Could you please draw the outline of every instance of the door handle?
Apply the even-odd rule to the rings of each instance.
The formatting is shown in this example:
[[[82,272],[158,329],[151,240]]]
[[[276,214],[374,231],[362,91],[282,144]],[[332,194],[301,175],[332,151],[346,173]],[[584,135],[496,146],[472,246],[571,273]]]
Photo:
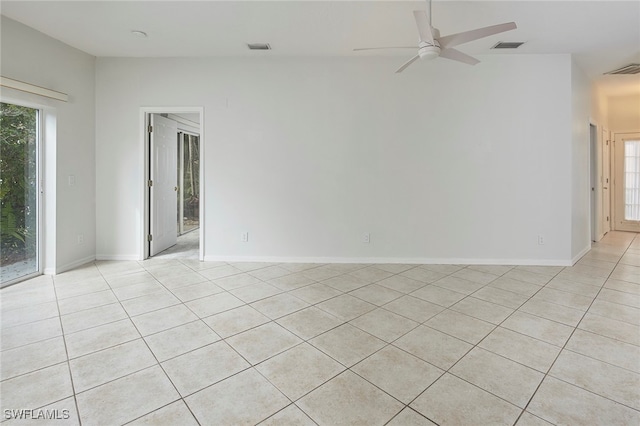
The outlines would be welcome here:
[[[179,188],[176,186],[175,188],[174,186],[174,191],[178,191]]]
[[[603,187],[603,189],[608,189],[608,187]]]

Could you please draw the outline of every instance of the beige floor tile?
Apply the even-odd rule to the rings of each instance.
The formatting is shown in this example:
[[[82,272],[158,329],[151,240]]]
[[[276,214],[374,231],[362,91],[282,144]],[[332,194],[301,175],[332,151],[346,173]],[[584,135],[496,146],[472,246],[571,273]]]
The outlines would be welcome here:
[[[513,309],[516,309],[529,299],[527,296],[517,293],[490,286],[486,286],[477,291],[472,294],[473,297],[479,299]]]
[[[640,346],[640,326],[638,326],[609,318],[587,313],[578,326],[578,328],[584,330],[607,337]]]
[[[182,302],[169,291],[164,291],[123,301],[122,304],[129,316],[134,316],[139,315],[156,310],[179,304]]]
[[[129,318],[119,321],[96,327],[67,335],[65,337],[69,359],[77,357],[136,339],[141,336]]]
[[[340,271],[336,271],[335,269],[329,268],[325,266],[321,266],[321,267],[309,269],[304,271],[302,271],[302,275],[314,281],[320,281],[338,276],[342,274]]]
[[[499,276],[503,275],[513,269],[514,269],[514,266],[504,265],[469,265],[466,269],[474,270],[482,272]],[[530,272],[535,272],[534,270]]]
[[[190,352],[162,363],[162,366],[182,396],[186,396],[222,380],[248,368],[250,365],[225,342],[217,342]]]
[[[346,371],[304,397],[296,404],[318,423],[328,425],[341,424],[383,425],[401,411],[404,406],[400,403],[350,371]]]
[[[99,291],[91,293],[60,300],[59,303],[60,314],[64,315],[87,309],[88,309],[119,302],[112,290],[108,289],[108,290]]]
[[[465,280],[484,285],[488,284],[498,278],[498,275],[473,269],[468,267],[455,272],[450,276],[452,277],[461,278]]]
[[[4,380],[56,364],[67,361],[67,356],[64,341],[62,336],[58,336],[47,340],[34,343],[3,351],[0,354],[0,380]]]
[[[387,425],[390,426],[435,426],[436,424],[432,422],[422,415],[408,407],[403,410],[390,421]]]
[[[441,306],[419,299],[415,297],[406,295],[383,306],[383,308],[405,317],[421,323],[429,319],[444,310],[445,308]]]
[[[599,291],[601,287],[569,280],[557,277],[556,277],[546,285],[546,288],[551,288],[575,294],[579,296],[595,298]]]
[[[62,363],[4,381],[0,387],[0,397],[3,409],[22,409],[37,408],[45,406],[74,395],[70,377],[69,368],[67,363]]]
[[[197,422],[184,402],[185,401],[179,400],[150,413],[128,424],[130,426],[142,426],[146,425],[151,426],[157,426],[164,425],[168,426],[172,425],[189,426],[198,426]]]
[[[107,419],[111,424],[121,424],[137,418],[177,400],[179,396],[171,383],[159,366],[154,366],[78,394],[76,398],[81,419],[83,425],[103,425]],[[151,391],[154,397],[149,397]]]
[[[349,321],[376,308],[376,306],[357,298],[344,293],[343,295],[325,301],[316,305],[319,308],[345,321]]]
[[[215,425],[228,425],[255,424],[269,417],[288,405],[290,401],[254,369],[249,369],[242,372],[186,398],[187,404],[195,415],[200,424]]]
[[[337,326],[343,323],[343,321],[313,306],[311,306],[281,318],[276,321],[279,324],[304,340],[308,340]]]
[[[606,301],[608,302],[621,304],[636,308],[640,308],[640,295],[632,294],[619,291],[607,288],[603,288],[598,295],[597,299]]]
[[[535,273],[552,277],[556,275],[564,269],[563,267],[559,266],[547,266],[525,265],[517,266],[516,269]]]
[[[158,281],[170,290],[184,287],[207,281],[205,277],[198,273],[190,271],[173,276],[166,276],[158,278]]]
[[[4,303],[0,309],[0,328],[8,328],[26,324],[59,316],[58,303],[54,301],[52,302],[48,302],[26,306],[20,308],[8,310],[4,308]],[[4,293],[0,299],[1,304],[4,300]]]
[[[497,325],[506,319],[514,311],[512,309],[470,296],[450,307],[451,310],[465,314]]]
[[[316,424],[301,410],[294,404],[291,404],[259,424],[262,426],[278,426],[282,425],[299,426],[315,426]]]
[[[426,285],[423,281],[416,280],[402,275],[395,275],[379,281],[377,283],[378,285],[403,293],[409,293],[414,291]]]
[[[472,281],[467,280],[453,275],[449,276],[445,277],[432,283],[432,285],[466,295],[472,294],[472,293],[485,286],[486,285]],[[455,273],[457,274],[468,270],[464,269]],[[473,271],[479,273],[481,272]]]
[[[166,360],[220,340],[219,336],[201,320],[199,320],[144,337],[144,339],[160,363]]]
[[[343,293],[342,292],[326,285],[321,283],[317,283],[294,290],[289,292],[290,294],[311,304],[315,304],[337,296]]]
[[[224,338],[240,333],[266,323],[271,320],[250,306],[245,305],[211,316],[204,318],[204,322],[208,325],[219,335]]]
[[[303,343],[276,356],[256,366],[257,370],[290,399],[294,401],[298,399],[346,369],[346,368],[309,344]]]
[[[381,306],[404,295],[403,293],[391,289],[377,284],[370,284],[370,285],[356,289],[348,294],[351,295],[373,304],[377,306]]]
[[[122,301],[138,297],[155,293],[160,292],[166,291],[166,288],[157,282],[146,282],[127,286],[115,288],[112,289],[117,298]]]
[[[508,272],[501,277],[505,278],[509,278],[536,285],[541,286],[545,285],[550,281],[551,277],[547,275],[540,274],[516,268]]]
[[[601,287],[604,283],[606,281],[606,277],[602,277],[591,275],[586,274],[565,269],[556,276],[556,278],[563,279],[593,286]],[[612,275],[612,278],[615,273],[615,271]]]
[[[100,291],[108,290],[110,287],[103,278],[95,278],[87,280],[83,280],[80,286],[77,282],[66,284],[56,284],[56,295],[59,300]]]
[[[482,348],[510,359],[544,373],[548,371],[560,351],[560,347],[552,345],[537,339],[500,327],[498,327],[485,338],[479,345]]]
[[[577,329],[567,344],[566,349],[624,368],[640,374],[640,347],[585,331]]]
[[[513,424],[520,414],[521,410],[517,407],[481,389],[450,374],[445,374],[414,401],[410,406],[438,424],[465,425],[473,426],[482,425],[502,425]]]
[[[4,421],[7,413],[3,413],[4,426],[45,426],[49,425],[70,426],[79,426],[80,422],[78,416],[74,397],[70,397],[34,410],[31,414],[31,418],[25,418],[25,412],[20,418],[20,413],[11,412],[10,416],[15,417],[11,420]],[[48,416],[54,418],[46,418]]]
[[[350,367],[378,350],[386,345],[383,341],[349,324],[345,324],[318,336],[308,342],[344,365]]]
[[[538,291],[542,288],[542,285],[536,284],[531,283],[508,277],[503,276],[488,284],[489,288],[490,287],[498,288],[507,291],[513,292],[527,297],[528,298],[534,295]]]
[[[369,281],[350,275],[342,275],[337,277],[322,281],[322,283],[326,285],[342,292],[346,292],[351,291],[369,284]]]
[[[472,345],[431,328],[424,326],[420,326],[394,342],[394,345],[442,369],[448,369],[467,353],[472,347]]]
[[[300,288],[315,283],[316,281],[303,274],[302,272],[299,272],[271,279],[267,282],[284,291],[288,291]]]
[[[107,382],[157,364],[157,361],[142,339],[138,339],[100,351],[96,352],[74,359],[69,362],[74,382],[75,391],[79,393],[91,388],[101,385]]]
[[[127,313],[119,303],[110,304],[80,311],[70,314],[61,316],[62,325],[65,334],[73,333],[79,331],[97,326],[124,319],[128,317]]]
[[[563,291],[548,287],[545,287],[532,298],[532,300],[540,300],[557,304],[573,309],[577,309],[583,311],[583,312],[587,310],[593,301],[593,297],[589,297]]]
[[[640,411],[640,374],[629,371],[567,350],[563,350],[549,374],[554,377],[635,409]]]
[[[289,273],[296,273],[323,266],[325,264],[319,263],[282,263],[278,265],[291,272]]]
[[[449,310],[445,310],[424,323],[425,325],[458,338],[472,344],[476,344],[492,331],[495,327],[495,325],[464,314]]]
[[[230,264],[235,267],[243,271],[248,272],[262,269],[276,265],[274,263],[264,262],[231,262]]]
[[[309,306],[309,304],[287,293],[283,293],[252,303],[251,306],[263,314],[272,319],[277,319],[303,309]]]
[[[579,322],[584,314],[584,311],[579,310],[544,301],[536,298],[532,298],[522,306],[519,309],[520,312],[524,312],[544,318],[570,326],[575,327]]]
[[[466,297],[465,294],[460,293],[431,284],[414,291],[409,295],[444,307],[449,307]]]
[[[244,302],[231,294],[226,292],[220,293],[190,301],[191,302],[186,302],[186,306],[201,318],[207,317],[213,315],[244,305]]]
[[[351,324],[389,343],[395,340],[405,334],[419,325],[419,323],[384,309],[378,308],[350,321]]]
[[[502,327],[524,334],[557,346],[563,346],[571,334],[574,328],[553,321],[525,313],[517,311],[501,324]]]
[[[226,277],[214,279],[214,283],[225,290],[229,291],[252,285],[260,284],[262,281],[255,277],[246,273],[239,274]]]
[[[416,268],[419,265],[413,264],[389,263],[376,263],[374,266],[379,269],[395,274],[399,274],[406,271]]]
[[[552,424],[525,411],[517,421],[516,426],[551,426]]]
[[[142,270],[135,272],[126,274],[122,274],[113,276],[107,276],[106,280],[112,289],[120,288],[143,283],[156,283],[158,282],[155,277],[146,271]]]
[[[420,267],[447,275],[449,275],[465,267],[462,265],[435,264],[427,264],[425,265],[421,265]]]
[[[441,273],[419,267],[417,267],[400,273],[400,277],[401,276],[415,280],[419,281],[425,284],[429,284],[433,282],[446,276],[446,274]]]
[[[62,329],[60,323],[60,318],[56,317],[7,328],[0,329],[0,347],[2,351],[37,342],[50,339],[62,335]]]
[[[608,302],[603,300],[596,299],[593,303],[588,312],[602,316],[636,325],[640,325],[640,309],[615,303]]]
[[[194,300],[203,298],[217,294],[222,293],[224,290],[214,283],[209,281],[202,282],[173,289],[172,290],[174,295],[184,302],[194,301]]]
[[[197,320],[198,318],[193,312],[182,304],[158,310],[137,316],[131,318],[135,325],[143,336],[149,335]]]
[[[366,281],[367,283],[371,283],[375,282],[380,281],[393,275],[393,273],[377,268],[374,264],[374,266],[370,266],[350,272],[348,274]]]
[[[640,295],[640,284],[633,283],[612,279],[608,279],[604,286],[604,287],[610,289],[614,290],[633,294]]]
[[[229,344],[253,365],[257,364],[302,342],[298,337],[276,323],[271,322],[225,339]]]
[[[246,303],[250,303],[273,296],[282,292],[283,291],[271,285],[266,283],[261,282],[259,283],[242,287],[230,291],[230,293],[237,297]]]
[[[268,267],[256,270],[250,271],[248,273],[253,276],[261,280],[265,281],[280,277],[291,273],[287,270],[277,265],[273,265]]]
[[[554,424],[579,425],[635,425],[640,424],[640,413],[634,410],[552,377],[546,377],[527,409],[531,413]]]
[[[457,363],[449,372],[487,391],[520,407],[525,408],[530,398],[536,390],[545,374],[480,348],[474,348]]]
[[[215,280],[233,275],[242,273],[241,270],[230,265],[223,265],[201,270],[198,273],[203,276],[209,280]]]
[[[444,371],[427,363],[419,358],[413,356],[408,353],[393,346],[387,346],[351,368],[356,373],[402,402],[408,404],[444,373]]]

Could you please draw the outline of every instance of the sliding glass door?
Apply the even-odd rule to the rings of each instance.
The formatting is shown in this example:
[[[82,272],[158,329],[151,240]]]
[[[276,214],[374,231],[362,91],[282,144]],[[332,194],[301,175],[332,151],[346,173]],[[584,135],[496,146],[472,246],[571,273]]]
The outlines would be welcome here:
[[[0,103],[0,221],[0,286],[7,285],[40,272],[38,232],[39,214],[39,163],[38,159],[39,123],[39,113],[37,109],[6,103]]]

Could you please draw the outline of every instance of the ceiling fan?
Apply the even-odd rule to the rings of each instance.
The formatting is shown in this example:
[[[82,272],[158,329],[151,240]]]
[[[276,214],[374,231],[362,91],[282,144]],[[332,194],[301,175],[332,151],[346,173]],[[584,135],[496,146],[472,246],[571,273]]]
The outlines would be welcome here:
[[[420,59],[434,59],[438,56],[472,65],[479,63],[480,61],[452,47],[458,45],[517,28],[516,24],[512,22],[500,24],[440,37],[439,30],[431,25],[431,3],[429,0],[429,12],[421,10],[413,12],[419,35],[418,54],[411,58],[395,71],[400,73],[417,60]],[[390,47],[357,48],[353,51],[388,49],[403,49],[408,48],[415,49],[417,46],[396,46]]]

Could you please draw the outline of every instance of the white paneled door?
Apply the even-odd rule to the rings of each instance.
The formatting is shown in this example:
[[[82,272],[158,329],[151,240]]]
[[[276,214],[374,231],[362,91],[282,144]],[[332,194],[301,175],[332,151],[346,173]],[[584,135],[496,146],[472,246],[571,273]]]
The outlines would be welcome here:
[[[640,232],[640,133],[617,133],[615,136],[614,151],[615,159],[614,165],[615,171],[615,204],[614,208],[615,212],[615,230]]]
[[[150,257],[155,255],[177,243],[177,197],[178,193],[177,170],[177,123],[158,114],[151,114],[150,145],[151,160],[150,165],[150,177],[151,181],[150,192],[150,229],[151,233],[150,250]]]

